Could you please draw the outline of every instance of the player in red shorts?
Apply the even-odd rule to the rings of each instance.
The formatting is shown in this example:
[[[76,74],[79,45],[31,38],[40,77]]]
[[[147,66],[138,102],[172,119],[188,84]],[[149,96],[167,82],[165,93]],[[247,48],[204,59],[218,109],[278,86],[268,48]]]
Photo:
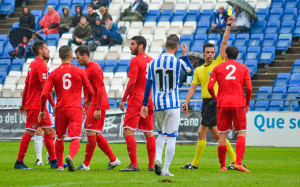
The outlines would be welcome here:
[[[242,163],[242,161],[245,151],[245,141],[247,121],[246,118],[246,113],[248,112],[252,91],[251,78],[247,66],[235,61],[239,53],[237,47],[231,46],[226,48],[225,55],[227,61],[215,67],[210,77],[208,87],[209,92],[214,99],[217,100],[217,128],[220,133],[219,142],[218,153],[219,161],[221,165],[220,171],[227,171],[225,163],[227,148],[226,144],[227,132],[232,130],[232,121],[237,132],[236,153],[237,157],[234,166],[235,169],[245,172],[249,172]],[[218,96],[216,97],[213,87],[217,80],[219,87]],[[244,84],[246,87],[246,101],[245,103],[244,88]]]
[[[45,60],[50,58],[49,54],[49,50],[45,42],[38,41],[33,44],[32,50],[36,57],[34,61],[30,65],[27,77],[26,76],[25,86],[22,97],[22,104],[19,110],[23,116],[25,110],[27,114],[26,119],[26,131],[23,136],[21,141],[20,146],[18,157],[14,167],[16,169],[29,169],[24,163],[23,161],[27,151],[31,138],[35,133],[38,127],[42,127],[45,133],[44,138],[45,145],[49,153],[50,158],[51,162],[51,168],[57,168],[57,162],[54,149],[54,145],[52,139],[52,125],[49,114],[46,108],[44,106],[43,110],[45,110],[45,118],[40,122],[38,122],[38,118],[40,107],[40,97],[47,78],[47,66],[44,62]],[[49,97],[49,101],[55,110],[55,104],[51,95],[51,93],[46,93]]]
[[[155,139],[153,136],[153,108],[154,108],[151,96],[151,94],[149,98],[149,114],[146,118],[142,118],[140,114],[141,109],[143,100],[146,83],[147,67],[153,59],[149,56],[144,53],[147,43],[145,38],[141,36],[134,36],[131,41],[130,47],[132,55],[136,55],[136,57],[132,58],[128,75],[129,81],[121,102],[120,107],[121,111],[125,111],[124,106],[126,102],[128,95],[129,97],[128,102],[128,106],[125,114],[123,134],[125,138],[127,144],[127,148],[131,162],[131,164],[126,168],[119,171],[140,171],[137,161],[136,148],[136,142],[134,136],[134,132],[137,127],[142,130],[146,139],[146,143],[148,155],[149,162],[148,167],[148,171],[154,171],[155,144]]]
[[[57,102],[55,114],[55,121],[57,138],[56,140],[55,147],[58,164],[58,171],[64,171],[63,164],[64,142],[64,135],[66,134],[66,130],[68,127],[68,135],[72,140],[69,149],[69,154],[66,158],[66,163],[67,161],[69,171],[76,171],[73,162],[73,158],[77,153],[80,147],[80,141],[82,129],[82,107],[81,100],[82,86],[86,92],[87,90],[87,99],[84,104],[88,104],[91,100],[93,93],[93,89],[89,82],[85,73],[82,69],[71,64],[73,57],[72,48],[68,46],[62,46],[59,50],[59,55],[62,61],[62,65],[61,65],[49,74],[49,76],[41,96],[41,111],[39,115],[39,120],[42,120],[45,115],[44,109],[46,104],[46,100],[48,96],[48,93],[52,91],[53,85],[57,95]]]
[[[103,80],[104,79],[102,70],[100,65],[95,62],[91,61],[90,56],[90,52],[87,46],[80,46],[75,50],[76,58],[80,65],[86,66],[85,71],[94,91],[94,94],[92,99],[91,106],[87,111],[86,127],[86,131],[88,140],[86,145],[85,158],[82,164],[75,169],[80,170],[90,170],[90,162],[93,156],[96,145],[108,156],[110,160],[109,165],[107,169],[112,169],[121,164],[112,151],[106,139],[101,135],[103,128],[105,119],[105,115],[106,111],[110,109],[108,100]]]

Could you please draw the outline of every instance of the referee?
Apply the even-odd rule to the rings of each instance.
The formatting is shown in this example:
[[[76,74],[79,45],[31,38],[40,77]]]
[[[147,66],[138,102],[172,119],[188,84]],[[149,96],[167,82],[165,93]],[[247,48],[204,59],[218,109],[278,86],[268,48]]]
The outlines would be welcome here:
[[[192,84],[188,92],[187,97],[182,107],[184,110],[188,110],[188,103],[194,94],[196,89],[199,84],[201,85],[201,95],[203,99],[201,115],[202,115],[202,120],[198,132],[199,139],[198,139],[196,151],[194,160],[186,165],[181,167],[181,169],[198,169],[200,159],[204,151],[206,144],[206,135],[209,129],[213,137],[218,141],[219,139],[219,133],[217,127],[216,113],[217,109],[216,106],[216,102],[208,92],[208,87],[209,77],[214,67],[220,64],[225,61],[225,52],[230,31],[230,27],[234,20],[234,16],[230,16],[227,21],[227,24],[222,43],[220,49],[220,53],[214,61],[215,53],[215,48],[213,44],[207,43],[203,45],[203,55],[205,59],[205,64],[195,69]],[[230,158],[232,163],[227,169],[233,169],[234,162],[236,161],[236,156],[229,142],[226,138],[226,143],[228,150],[228,155]],[[218,91],[218,86],[219,85],[215,84],[214,89],[216,94]]]

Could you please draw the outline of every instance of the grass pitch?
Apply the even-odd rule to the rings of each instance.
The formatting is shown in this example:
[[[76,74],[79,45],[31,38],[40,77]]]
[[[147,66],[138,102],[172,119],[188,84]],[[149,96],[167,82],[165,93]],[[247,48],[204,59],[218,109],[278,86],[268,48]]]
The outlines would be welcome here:
[[[124,173],[117,170],[127,167],[130,163],[126,148],[126,144],[110,144],[112,149],[117,157],[121,160],[122,164],[113,170],[106,170],[108,159],[97,146],[91,164],[91,171],[85,171],[68,172],[66,168],[64,172],[59,172],[47,165],[45,158],[46,150],[44,146],[43,151],[44,166],[34,166],[36,159],[33,142],[31,142],[24,162],[29,167],[33,167],[33,170],[17,170],[13,168],[14,164],[16,160],[19,147],[19,142],[0,142],[0,186],[130,186],[205,186],[300,186],[300,148],[251,147],[247,147],[244,162],[251,173],[244,173],[236,171],[229,171],[225,173],[218,172],[219,166],[217,152],[217,146],[207,146],[200,162],[199,170],[182,170],[180,167],[192,161],[194,156],[196,145],[176,145],[176,152],[170,169],[171,173],[175,174],[175,177],[161,177],[147,171],[148,158],[145,144],[138,144],[137,149],[138,161],[141,172]],[[76,167],[83,161],[85,148],[86,144],[82,143],[79,153],[75,156],[74,163]],[[65,155],[67,155],[69,143],[65,143]],[[231,162],[227,157],[227,165]]]

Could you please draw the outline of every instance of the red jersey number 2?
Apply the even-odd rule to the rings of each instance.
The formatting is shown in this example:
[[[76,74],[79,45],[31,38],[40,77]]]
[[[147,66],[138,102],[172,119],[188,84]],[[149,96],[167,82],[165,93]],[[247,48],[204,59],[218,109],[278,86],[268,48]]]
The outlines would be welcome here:
[[[226,80],[234,80],[237,78],[234,76],[232,76],[236,70],[236,67],[233,65],[228,65],[227,67],[226,65],[226,70],[231,69],[232,69],[228,74],[225,79]]]
[[[70,89],[70,88],[72,84],[71,80],[69,78],[73,77],[70,75],[72,74],[66,73],[65,73],[62,78],[63,86],[64,89],[66,90]]]

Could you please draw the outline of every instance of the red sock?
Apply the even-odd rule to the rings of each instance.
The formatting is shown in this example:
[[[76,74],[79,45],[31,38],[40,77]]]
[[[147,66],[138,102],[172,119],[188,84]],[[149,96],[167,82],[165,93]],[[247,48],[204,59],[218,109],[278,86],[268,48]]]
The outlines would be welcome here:
[[[226,145],[222,145],[218,147],[218,151],[219,163],[221,164],[221,168],[224,167],[226,167],[225,160],[226,162],[226,157],[227,147]]]
[[[146,139],[147,143],[146,144],[147,148],[148,156],[149,161],[148,168],[153,167],[154,167],[155,152],[156,148],[156,146],[155,148],[156,144],[154,136],[152,136]]]
[[[96,145],[96,135],[91,135],[93,136],[89,136],[87,137],[88,139],[86,146],[85,155],[85,160],[82,162],[86,165],[84,166],[89,166],[91,160],[93,156]]]
[[[58,164],[58,167],[62,167],[64,166],[63,162],[64,146],[64,140],[60,140],[60,142],[57,138],[56,140],[55,147],[56,156]]]
[[[44,134],[44,142],[48,152],[50,159],[51,160],[52,160],[56,159],[55,150],[53,140],[52,134]]]
[[[239,136],[237,137],[236,148],[236,164],[241,165],[242,165],[242,160],[244,156],[245,150],[245,137],[241,136]]]
[[[19,161],[23,161],[27,151],[30,141],[32,136],[26,133],[25,132],[21,140],[20,145],[18,156],[17,160]]]
[[[99,136],[97,138],[97,144],[100,149],[109,157],[110,161],[110,162],[114,162],[116,159],[116,158],[109,145],[107,141],[102,135],[103,134],[99,134]]]
[[[80,148],[80,139],[73,139],[71,142],[71,143],[69,147],[69,156],[73,159],[78,152]]]
[[[131,163],[134,167],[138,167],[137,160],[137,156],[136,151],[137,147],[136,142],[134,136],[135,135],[130,135],[126,137],[125,138],[127,146],[128,153],[131,161]]]

